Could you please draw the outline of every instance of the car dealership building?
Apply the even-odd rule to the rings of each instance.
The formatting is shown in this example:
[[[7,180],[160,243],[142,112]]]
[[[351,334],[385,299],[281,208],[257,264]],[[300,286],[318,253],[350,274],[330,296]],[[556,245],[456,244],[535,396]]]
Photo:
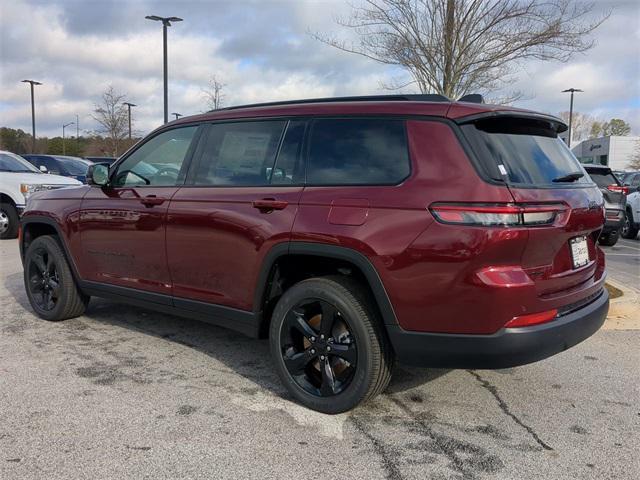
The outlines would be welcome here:
[[[633,154],[636,148],[640,148],[640,137],[636,136],[608,136],[585,140],[572,148],[572,151],[581,163],[607,165],[613,170],[623,170],[628,169]]]

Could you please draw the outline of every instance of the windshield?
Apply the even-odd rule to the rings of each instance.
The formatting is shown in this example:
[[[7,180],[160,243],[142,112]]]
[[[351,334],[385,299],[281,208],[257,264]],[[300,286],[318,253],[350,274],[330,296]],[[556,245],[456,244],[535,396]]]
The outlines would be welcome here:
[[[81,159],[77,159],[69,157],[55,157],[70,175],[86,175],[89,166],[89,162]]]
[[[0,152],[0,171],[7,172],[19,172],[38,173],[42,173],[28,162],[22,158],[17,155],[7,152]]]
[[[476,152],[486,165],[487,170],[493,173],[492,177],[498,179],[505,177],[512,184],[565,186],[569,183],[589,183],[590,179],[578,161],[557,134],[550,122],[517,118],[494,118],[481,120],[463,127]]]

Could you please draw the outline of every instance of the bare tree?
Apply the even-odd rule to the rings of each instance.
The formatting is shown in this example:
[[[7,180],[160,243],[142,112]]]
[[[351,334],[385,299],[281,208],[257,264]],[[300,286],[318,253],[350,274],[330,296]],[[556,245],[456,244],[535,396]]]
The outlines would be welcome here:
[[[98,132],[103,134],[107,143],[107,147],[111,155],[118,156],[119,148],[122,140],[126,138],[128,134],[128,117],[127,110],[123,102],[126,96],[115,91],[113,86],[109,86],[106,91],[102,94],[101,102],[95,105],[94,113],[92,117],[100,126]]]
[[[640,170],[640,140],[636,140],[634,150],[633,152],[630,159],[630,163],[628,164],[628,168],[634,170]]]
[[[209,110],[216,110],[221,108],[225,96],[222,92],[226,85],[227,84],[222,83],[219,78],[214,74],[210,79],[207,88],[202,88],[203,95]]]
[[[590,115],[577,112],[573,112],[572,125],[572,144],[590,138],[590,135],[593,130],[596,120]],[[558,114],[558,117],[562,119],[567,125],[569,122],[569,111],[563,111]]]
[[[574,53],[587,51],[594,44],[588,35],[608,17],[608,12],[595,19],[588,19],[594,4],[565,0],[364,0],[357,6],[352,5],[352,13],[348,18],[337,19],[337,24],[355,32],[358,40],[348,41],[322,33],[312,33],[313,37],[338,49],[363,56],[384,64],[403,67],[411,79],[404,82],[396,80],[386,87],[397,89],[416,84],[421,93],[437,93],[455,99],[468,93],[489,93],[514,81],[514,68],[520,61],[528,59],[567,61]]]

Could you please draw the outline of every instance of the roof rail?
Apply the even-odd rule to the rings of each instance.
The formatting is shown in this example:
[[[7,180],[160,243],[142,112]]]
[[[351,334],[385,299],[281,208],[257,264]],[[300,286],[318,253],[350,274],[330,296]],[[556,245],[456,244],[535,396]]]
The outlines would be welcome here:
[[[370,101],[374,102],[387,101],[413,101],[436,102],[450,102],[451,100],[443,95],[435,94],[405,94],[401,95],[383,95],[334,97],[280,101],[233,106],[209,111],[211,112],[223,110],[231,110],[243,108],[300,104],[325,103],[346,102],[365,102]]]

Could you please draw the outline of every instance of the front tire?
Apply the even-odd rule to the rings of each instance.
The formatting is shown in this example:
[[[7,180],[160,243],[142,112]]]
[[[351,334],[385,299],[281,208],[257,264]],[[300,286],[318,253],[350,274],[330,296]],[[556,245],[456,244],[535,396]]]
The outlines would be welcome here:
[[[49,321],[58,321],[79,316],[83,314],[90,298],[83,294],[77,287],[65,255],[58,241],[53,236],[41,236],[32,241],[25,254],[24,267],[24,284],[30,304],[38,316]]]
[[[0,203],[0,239],[12,239],[17,237],[19,225],[19,217],[16,208],[12,204],[6,203]]]
[[[325,413],[336,414],[349,410],[381,393],[387,386],[390,380],[393,361],[392,351],[382,327],[377,310],[366,289],[350,278],[339,276],[332,276],[303,280],[285,292],[274,309],[270,329],[270,340],[271,352],[277,373],[285,386],[294,398],[306,407]]]

